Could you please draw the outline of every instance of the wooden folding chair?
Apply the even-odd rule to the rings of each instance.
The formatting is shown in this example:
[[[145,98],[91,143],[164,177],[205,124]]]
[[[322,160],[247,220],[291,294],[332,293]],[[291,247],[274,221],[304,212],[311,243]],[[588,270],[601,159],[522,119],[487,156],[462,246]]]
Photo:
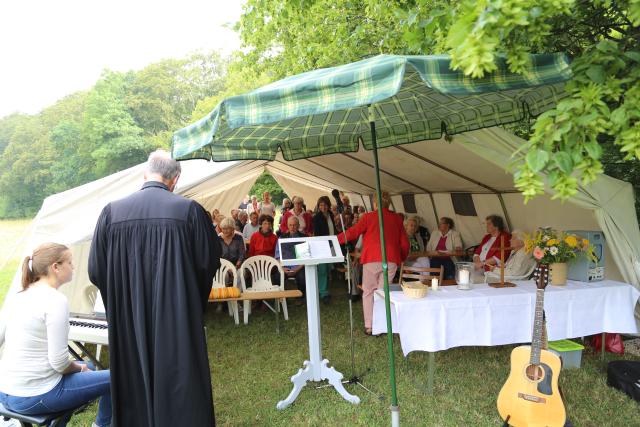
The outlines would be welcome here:
[[[430,280],[435,277],[432,276],[437,276],[439,284],[443,284],[444,272],[444,267],[442,266],[438,268],[416,267],[408,266],[403,263],[401,265],[399,279],[401,284],[404,279],[416,279],[423,283],[430,284]]]

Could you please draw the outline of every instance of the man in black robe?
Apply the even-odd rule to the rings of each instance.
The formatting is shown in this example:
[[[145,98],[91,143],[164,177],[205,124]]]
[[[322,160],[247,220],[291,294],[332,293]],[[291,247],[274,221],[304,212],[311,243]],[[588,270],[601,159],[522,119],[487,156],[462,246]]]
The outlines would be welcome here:
[[[220,264],[220,243],[204,210],[198,203],[172,193],[180,174],[180,164],[162,150],[150,154],[142,189],[128,197],[108,204],[99,217],[92,242],[89,260],[89,278],[100,290],[107,312],[113,409],[112,427],[151,427],[174,426],[207,427],[215,425],[210,373],[203,324],[203,316],[214,276]]]

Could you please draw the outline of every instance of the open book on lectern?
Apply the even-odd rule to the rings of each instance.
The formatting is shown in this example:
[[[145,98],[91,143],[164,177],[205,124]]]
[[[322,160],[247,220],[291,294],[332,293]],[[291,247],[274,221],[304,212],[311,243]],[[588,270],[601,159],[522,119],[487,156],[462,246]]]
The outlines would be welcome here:
[[[317,236],[313,237],[283,238],[278,240],[280,259],[281,263],[285,266],[296,265],[309,265],[329,263],[343,262],[344,258],[336,236]]]

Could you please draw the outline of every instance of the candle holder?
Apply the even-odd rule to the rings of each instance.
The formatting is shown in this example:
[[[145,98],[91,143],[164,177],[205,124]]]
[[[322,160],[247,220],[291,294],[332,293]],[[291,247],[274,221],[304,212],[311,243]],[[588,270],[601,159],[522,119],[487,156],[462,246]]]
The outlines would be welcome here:
[[[459,289],[471,289],[471,286],[474,268],[474,264],[470,262],[456,262],[455,265],[455,279]]]

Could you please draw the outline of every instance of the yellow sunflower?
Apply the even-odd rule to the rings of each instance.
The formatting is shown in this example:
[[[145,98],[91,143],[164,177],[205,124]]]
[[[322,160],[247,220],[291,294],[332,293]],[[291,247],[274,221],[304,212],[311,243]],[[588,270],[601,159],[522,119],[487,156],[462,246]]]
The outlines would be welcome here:
[[[556,246],[560,243],[558,239],[552,238],[547,241],[546,244],[547,247]]]
[[[565,242],[572,248],[573,248],[577,247],[578,243],[578,239],[574,235],[570,235],[564,238]]]

